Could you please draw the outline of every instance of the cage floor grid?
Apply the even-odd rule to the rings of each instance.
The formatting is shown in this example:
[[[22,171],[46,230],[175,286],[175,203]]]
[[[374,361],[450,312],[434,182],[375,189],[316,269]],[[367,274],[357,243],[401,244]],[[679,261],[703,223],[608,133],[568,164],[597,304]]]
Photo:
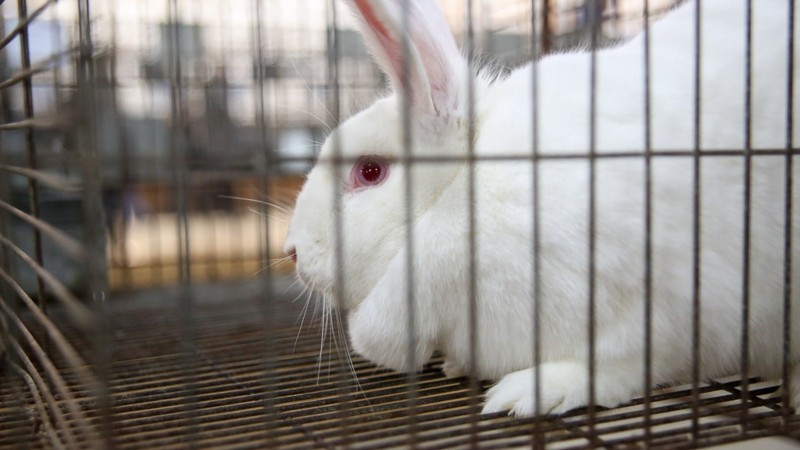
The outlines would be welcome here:
[[[446,379],[438,368],[442,361],[438,358],[416,377],[416,390],[409,390],[409,379],[353,356],[351,368],[343,354],[342,335],[333,335],[328,327],[324,348],[320,346],[323,324],[308,313],[302,331],[298,332],[302,300],[295,303],[282,299],[264,313],[260,283],[203,287],[192,293],[191,315],[187,317],[180,290],[141,293],[115,303],[112,309],[113,332],[107,383],[112,404],[105,411],[76,380],[64,361],[55,360],[93,423],[120,449],[237,448],[389,448],[415,445],[421,448],[495,448],[528,447],[534,442],[546,443],[549,448],[576,448],[591,445],[639,448],[647,440],[655,448],[691,448],[780,433],[800,439],[800,420],[795,416],[787,420],[781,415],[779,382],[752,381],[746,430],[740,425],[740,396],[736,379],[703,383],[694,424],[690,386],[680,386],[656,390],[647,420],[640,400],[596,415],[591,421],[584,410],[541,420],[513,419],[502,414],[475,416],[479,401],[472,400],[467,379]],[[5,369],[0,382],[0,448],[49,448],[30,393],[20,379]],[[70,340],[87,357],[99,342],[65,329]]]

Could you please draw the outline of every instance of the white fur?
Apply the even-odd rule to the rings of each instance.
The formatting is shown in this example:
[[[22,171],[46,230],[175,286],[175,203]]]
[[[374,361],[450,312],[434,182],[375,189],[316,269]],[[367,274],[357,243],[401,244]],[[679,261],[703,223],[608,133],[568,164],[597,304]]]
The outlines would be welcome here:
[[[300,195],[286,245],[297,250],[299,277],[347,310],[354,350],[376,363],[399,370],[418,370],[436,349],[445,355],[448,375],[466,374],[470,367],[468,165],[462,161],[405,164],[400,99],[395,93],[348,120],[329,138]],[[502,380],[488,392],[485,413],[508,409],[517,415],[533,415],[533,251],[539,255],[540,412],[562,412],[588,403],[589,209],[589,160],[577,158],[540,161],[538,168],[540,243],[533,250],[533,166],[525,161],[482,161],[475,164],[475,235],[477,342],[474,377]],[[595,165],[595,343],[597,404],[611,407],[643,393],[645,240],[644,158],[598,158]],[[589,154],[590,53],[552,55],[493,84],[476,77],[475,153],[480,156],[532,155],[532,70],[538,70],[538,146],[541,154]],[[652,358],[654,384],[686,382],[692,377],[692,157],[656,156],[652,160]],[[738,156],[701,158],[701,368],[704,378],[738,373],[741,349],[744,158]],[[750,249],[750,372],[770,377],[779,376],[782,364],[784,200],[784,156],[753,156]],[[408,38],[418,55],[410,64],[415,76],[411,109],[412,155],[459,157],[467,154],[466,85],[464,63],[453,51],[452,37],[440,17],[424,23],[426,30]],[[737,150],[744,146],[744,10],[742,1],[703,0],[701,146],[705,150]],[[651,73],[652,145],[655,152],[693,148],[694,68],[693,1],[688,2],[651,27]],[[597,53],[597,153],[644,150],[644,36],[640,36],[622,46]],[[786,1],[754,1],[752,112],[752,147],[759,150],[786,147]],[[793,202],[791,399],[796,410],[800,404],[800,163],[795,156]],[[368,153],[393,158],[389,179],[381,186],[354,192],[344,190],[352,164],[335,165],[335,157],[353,158]],[[407,275],[408,241],[413,245],[414,350],[409,353]],[[399,56],[374,43],[370,46],[392,80],[402,79],[387,62]],[[417,66],[431,60],[452,62],[453,68],[443,75]],[[411,179],[411,228],[406,227],[406,179]],[[432,0],[415,0],[426,14],[438,13]],[[400,33],[396,16],[384,24],[396,39]],[[395,10],[376,0],[368,3],[385,15]],[[795,128],[800,130],[800,107],[794,112]],[[375,33],[368,22],[364,34]],[[336,249],[343,251],[337,267]]]

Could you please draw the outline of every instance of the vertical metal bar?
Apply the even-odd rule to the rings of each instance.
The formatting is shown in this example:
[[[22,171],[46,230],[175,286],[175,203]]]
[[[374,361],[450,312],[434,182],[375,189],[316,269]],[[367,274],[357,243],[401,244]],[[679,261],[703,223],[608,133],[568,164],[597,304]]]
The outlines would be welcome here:
[[[10,324],[11,319],[2,307],[0,311],[0,376],[4,377],[10,375],[20,358],[11,349],[12,343],[18,341],[19,331]],[[12,385],[12,392],[10,405],[13,415],[8,419],[13,420],[23,420],[27,418],[27,407],[22,383],[16,383]],[[13,315],[19,315],[20,303],[16,298],[11,285],[7,282],[3,282],[0,286],[0,306],[6,306],[11,310]],[[5,272],[13,275],[11,252],[6,246],[0,244],[0,273]],[[0,171],[0,198],[10,199],[12,191],[11,186],[10,173],[6,171]],[[13,224],[7,211],[3,209],[0,213],[0,235],[12,238]],[[11,122],[7,91],[0,89],[0,117],[3,122]],[[0,73],[3,77],[7,77],[7,52],[0,50]],[[6,148],[3,144],[4,133],[0,132],[0,163],[6,163]],[[5,20],[0,20],[0,36],[6,36]],[[0,17],[6,17],[4,9],[0,2]],[[16,448],[24,448],[21,442]],[[18,430],[21,438],[23,430]]]
[[[793,241],[792,237],[793,223],[793,152],[794,129],[793,124],[794,93],[795,89],[794,83],[795,15],[795,0],[788,0],[787,74],[787,84],[786,89],[787,97],[786,136],[785,175],[784,226],[784,288],[783,309],[784,307],[782,370],[783,390],[781,403],[784,429],[788,434],[790,427],[791,410],[790,383],[790,360],[792,352],[792,325],[791,318],[793,313],[792,298],[793,285],[792,280],[792,274],[793,262],[792,257]]]
[[[104,214],[102,207],[102,184],[100,174],[100,164],[96,141],[97,131],[97,120],[96,74],[93,57],[92,20],[89,0],[78,0],[79,38],[80,48],[77,78],[80,94],[80,110],[84,114],[80,136],[80,164],[83,182],[83,201],[86,255],[85,265],[92,297],[92,305],[97,318],[95,327],[92,331],[92,356],[97,378],[96,386],[87,386],[93,393],[99,406],[100,416],[100,438],[102,442],[94,442],[90,445],[100,448],[113,448],[113,415],[109,385],[112,356],[112,316],[108,309],[106,269],[105,263]]]
[[[171,135],[170,149],[172,156],[174,183],[175,206],[178,220],[178,229],[179,281],[183,284],[191,283],[191,255],[189,246],[187,198],[188,178],[187,148],[186,113],[185,108],[183,72],[180,49],[181,42],[180,29],[182,22],[178,16],[178,0],[169,0],[168,6],[169,42],[167,47],[171,49],[169,64],[171,115],[173,129]]]
[[[273,151],[271,127],[266,126],[268,115],[266,111],[264,95],[265,65],[261,44],[263,36],[262,0],[253,0],[256,7],[255,29],[258,39],[251,40],[251,45],[255,46],[258,65],[255,74],[256,92],[261,95],[256,104],[256,112],[258,116],[255,120],[259,145],[263,150],[254,152],[255,175],[265,191],[259,193],[262,201],[268,202],[271,197],[269,190],[270,179],[268,174],[259,174],[260,169],[269,172],[275,159],[265,160],[264,156],[273,156]],[[225,113],[229,115],[229,98],[232,87],[229,81],[229,59],[227,54],[235,48],[229,31],[234,20],[226,2],[221,2],[216,5],[219,16],[218,26],[220,31],[220,70],[215,76],[220,77],[216,89],[220,89]],[[260,216],[267,225],[259,230],[258,245],[259,261],[269,261],[273,250],[269,241],[271,225],[269,217],[269,206],[262,202],[259,206]],[[233,273],[244,273],[247,269],[248,254],[243,249],[230,262]],[[236,142],[235,127],[226,126],[220,132],[221,136],[209,141],[213,149],[215,142]],[[273,265],[269,264],[268,273],[261,280],[267,284],[264,291],[272,300],[274,292],[269,290],[273,283],[272,272]],[[239,220],[237,229],[232,232],[243,234],[248,225]],[[274,336],[265,336],[270,342]],[[273,328],[268,328],[270,335]]]
[[[27,161],[29,167],[34,170],[38,168],[38,156],[37,147],[34,135],[34,127],[29,126],[24,129]],[[32,119],[34,114],[32,76],[27,76],[22,79],[23,97],[23,112],[26,119]],[[30,70],[31,65],[30,58],[30,46],[28,25],[20,30],[19,34],[21,65],[22,70]],[[33,178],[28,176],[27,184],[30,214],[36,218],[40,218],[38,182]],[[34,249],[34,257],[37,263],[44,266],[41,234],[36,228],[32,228]],[[47,308],[44,296],[44,283],[40,276],[36,276],[37,303],[42,310],[46,312]],[[18,0],[18,10],[20,22],[27,20],[27,0]],[[44,336],[43,347],[49,349],[48,337]]]
[[[167,19],[169,34],[166,38],[169,40],[167,47],[169,60],[170,98],[172,127],[168,142],[172,161],[172,170],[177,232],[179,283],[178,305],[180,320],[182,375],[185,392],[183,399],[183,417],[186,427],[187,445],[194,449],[198,443],[199,423],[197,411],[198,406],[197,391],[196,325],[194,315],[194,299],[191,290],[191,250],[189,244],[188,207],[186,203],[187,199],[188,179],[186,118],[181,53],[180,21],[178,10],[178,0],[170,0],[167,5],[168,13]]]
[[[539,87],[538,68],[538,62],[540,55],[540,46],[545,46],[547,29],[543,22],[541,39],[538,34],[536,7],[536,0],[531,0],[531,37],[533,57],[531,72],[532,144],[531,152],[532,188],[532,236],[531,255],[533,315],[532,319],[533,331],[532,355],[534,384],[533,394],[534,398],[534,413],[537,418],[541,415],[541,381],[540,377],[541,351],[541,323],[540,319],[541,285],[541,268],[540,245],[541,236],[540,217],[539,150],[539,116],[538,91]],[[545,434],[540,420],[533,420],[533,426],[531,447],[535,449],[545,449]],[[546,11],[547,0],[542,3]],[[547,21],[547,15],[543,14],[542,19]]]
[[[547,54],[551,49],[552,45],[550,25],[549,21],[550,19],[550,0],[542,0],[542,21],[541,52],[537,52],[533,55],[537,60],[542,55]],[[535,4],[536,0],[531,0],[532,4],[532,10],[535,10]]]
[[[0,171],[0,198],[11,199],[12,188],[10,180],[11,176],[8,171]],[[4,123],[11,121],[8,99],[6,88],[2,88],[0,92],[0,118]],[[0,213],[0,235],[10,237],[13,232],[12,224],[9,218],[9,214],[4,208]],[[0,246],[0,267],[8,273],[13,274],[11,259],[11,254],[5,246]],[[8,75],[7,70],[7,52],[0,50],[0,75],[5,78]],[[3,284],[0,288],[0,297],[6,301],[13,298],[12,290],[7,284]],[[4,133],[0,132],[0,164],[7,164],[7,159],[6,148],[3,144]],[[5,36],[5,21],[0,19],[0,36]],[[0,2],[0,17],[6,17],[4,13],[4,9]],[[5,331],[10,328],[4,328]],[[1,321],[0,325],[4,325]]]
[[[163,244],[161,225],[155,221],[151,221],[148,231],[148,246],[147,251],[152,257],[147,273],[146,281],[153,285],[164,285],[164,259],[160,250]],[[154,151],[153,156],[155,163],[152,169],[153,180],[170,180],[169,174],[164,172],[170,170],[168,161],[162,160]],[[145,29],[148,25],[147,18],[152,15],[150,1],[143,1],[138,3],[137,14],[140,20],[137,25]],[[147,108],[144,108],[144,112],[149,115],[154,115],[155,111],[153,99],[157,95],[153,80],[145,78],[146,85],[144,89],[151,100]],[[162,205],[165,194],[161,184],[150,182],[148,186],[152,189],[156,205]],[[155,43],[163,45],[158,39],[153,39],[152,33],[144,32],[143,48],[152,48]],[[157,128],[151,128],[149,137],[152,141],[154,148],[157,143]],[[166,151],[168,158],[171,153],[169,149],[157,148],[161,151]],[[134,271],[132,267],[123,267],[124,271]],[[168,144],[172,138],[171,133],[167,139]],[[127,253],[127,242],[124,242],[124,248]],[[163,184],[168,185],[168,181]]]
[[[131,181],[131,167],[133,163],[130,153],[124,119],[120,111],[117,100],[117,92],[119,85],[117,74],[117,66],[118,54],[120,50],[117,46],[117,34],[119,30],[115,5],[111,2],[110,6],[111,44],[110,65],[109,74],[110,78],[107,85],[111,92],[108,96],[113,114],[113,120],[117,133],[117,140],[118,150],[120,154],[119,163],[118,205],[120,206],[121,222],[119,229],[114,229],[115,225],[114,220],[107,220],[112,234],[116,240],[124,244],[127,240],[128,234],[128,219],[126,215],[126,197]],[[132,281],[131,270],[121,270],[121,284],[127,288],[131,287]],[[130,266],[129,252],[126,245],[122,245],[121,259],[120,264],[124,269]],[[118,233],[115,237],[113,233]]]
[[[652,438],[651,433],[651,401],[653,377],[652,372],[652,157],[651,124],[651,94],[650,5],[649,0],[644,0],[644,90],[645,149],[644,156],[645,171],[644,178],[644,204],[645,214],[644,223],[645,227],[644,232],[644,361],[643,423],[645,443],[649,444]]]
[[[588,369],[589,377],[588,390],[587,423],[589,430],[589,438],[592,445],[597,445],[596,421],[596,347],[595,337],[596,327],[595,321],[596,317],[596,216],[596,162],[597,114],[597,49],[600,20],[597,10],[599,3],[592,1],[589,8],[589,22],[591,30],[590,76],[589,137],[589,152],[588,156],[589,168],[588,187],[589,191],[588,256],[588,325],[587,329],[588,339]]]
[[[468,298],[469,350],[470,354],[468,371],[471,375],[469,379],[470,402],[469,406],[470,414],[470,442],[471,448],[478,448],[477,424],[479,411],[478,406],[479,387],[477,377],[473,376],[477,372],[478,320],[478,277],[476,225],[476,197],[475,186],[476,174],[474,145],[476,136],[475,87],[474,79],[475,37],[473,18],[473,0],[466,0],[466,35],[465,48],[467,59],[467,149],[466,157],[468,164],[468,175],[467,179],[468,187],[467,197],[468,207],[468,241],[469,253],[468,264],[469,282],[467,294]]]
[[[54,103],[59,106],[65,102],[62,101],[64,92],[61,77],[61,69],[68,54],[63,51],[69,46],[69,42],[64,42],[62,37],[60,24],[63,22],[56,4],[55,3],[50,7],[49,20],[60,25],[56,28],[57,32],[52,32],[50,44],[54,50],[53,54],[48,56],[52,59],[52,68],[51,72]]]
[[[403,0],[401,4],[402,26],[403,32],[401,36],[402,55],[401,70],[402,93],[401,98],[401,115],[402,139],[404,162],[404,197],[405,201],[404,210],[404,216],[406,237],[405,244],[407,257],[405,270],[406,274],[406,307],[408,312],[407,323],[407,356],[409,363],[416,361],[416,333],[417,323],[414,290],[414,264],[415,250],[413,236],[413,178],[412,173],[414,161],[413,156],[413,146],[411,107],[411,91],[409,65],[411,56],[410,51],[410,16],[411,0]],[[407,380],[408,428],[408,447],[417,448],[417,423],[416,410],[418,402],[418,376],[414,370],[409,370],[406,376]]]
[[[701,366],[700,368],[701,330],[701,305],[700,301],[701,283],[701,161],[700,153],[701,139],[701,12],[701,0],[696,0],[694,30],[695,39],[694,56],[694,104],[693,117],[694,123],[693,146],[693,165],[692,234],[692,373],[691,430],[692,444],[697,445],[700,436],[699,421]]]
[[[276,421],[271,417],[276,402],[275,395],[276,390],[271,386],[274,382],[276,352],[275,345],[275,292],[272,265],[268,264],[260,277],[261,291],[259,306],[261,311],[264,328],[264,356],[263,369],[265,374],[263,378],[264,438],[263,443],[264,447],[271,448],[277,446],[273,440]],[[263,20],[265,7],[262,0],[252,0],[255,19],[253,45],[256,55],[257,122],[260,150],[256,155],[256,173],[263,186],[264,200],[268,200],[270,195],[269,188],[270,174],[274,160],[272,152],[270,130],[267,125],[266,94],[264,86],[265,74],[265,62],[263,46],[265,45],[264,26]],[[270,230],[270,220],[266,218],[264,222],[264,245],[260,247],[262,252],[260,260],[265,261],[271,256]],[[265,204],[261,203],[262,217],[268,217]]]
[[[740,364],[741,380],[741,401],[740,420],[742,435],[746,436],[748,425],[748,409],[749,369],[750,365],[749,354],[750,282],[751,224],[752,142],[752,124],[751,115],[752,97],[751,86],[752,64],[752,0],[746,0],[745,35],[745,68],[744,139],[743,158],[744,168],[743,231],[742,256],[743,260],[742,275],[742,303],[741,356]]]
[[[346,262],[344,255],[344,249],[346,245],[342,214],[342,194],[341,165],[349,163],[342,158],[342,144],[339,134],[334,134],[332,144],[333,157],[331,164],[335,164],[334,177],[334,188],[331,194],[334,213],[334,262],[336,270],[335,287],[335,307],[340,310],[344,309],[345,302],[346,284],[344,275]],[[337,124],[341,110],[340,85],[340,64],[341,52],[338,34],[338,11],[336,2],[332,0],[329,4],[328,18],[327,73],[328,111],[331,111]],[[348,448],[352,445],[349,434],[350,424],[350,419],[345,399],[349,398],[350,391],[345,376],[348,371],[342,370],[339,374],[336,389],[340,400],[337,404],[337,414],[340,422],[339,435],[342,448]]]

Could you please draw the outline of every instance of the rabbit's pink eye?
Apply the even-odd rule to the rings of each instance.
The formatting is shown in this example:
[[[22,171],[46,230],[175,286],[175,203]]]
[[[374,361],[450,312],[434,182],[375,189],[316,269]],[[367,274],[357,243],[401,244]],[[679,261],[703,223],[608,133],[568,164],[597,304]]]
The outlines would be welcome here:
[[[389,170],[389,163],[385,158],[373,155],[368,155],[358,159],[353,167],[350,182],[351,188],[354,190],[361,188],[375,186],[382,184],[387,178]]]

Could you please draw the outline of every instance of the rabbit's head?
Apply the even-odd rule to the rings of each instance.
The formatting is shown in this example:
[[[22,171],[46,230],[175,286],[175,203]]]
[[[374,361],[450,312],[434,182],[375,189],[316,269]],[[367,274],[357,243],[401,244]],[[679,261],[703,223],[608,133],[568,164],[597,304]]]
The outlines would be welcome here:
[[[393,93],[345,122],[329,136],[297,200],[285,249],[296,258],[298,278],[332,302],[339,300],[347,310],[357,307],[387,270],[390,261],[405,244],[409,227],[425,212],[453,179],[460,165],[449,158],[464,154],[467,144],[466,104],[467,66],[440,11],[433,0],[407,2],[408,11],[402,11],[402,2],[351,0],[350,4],[361,20],[364,37],[369,49],[391,82]]]

